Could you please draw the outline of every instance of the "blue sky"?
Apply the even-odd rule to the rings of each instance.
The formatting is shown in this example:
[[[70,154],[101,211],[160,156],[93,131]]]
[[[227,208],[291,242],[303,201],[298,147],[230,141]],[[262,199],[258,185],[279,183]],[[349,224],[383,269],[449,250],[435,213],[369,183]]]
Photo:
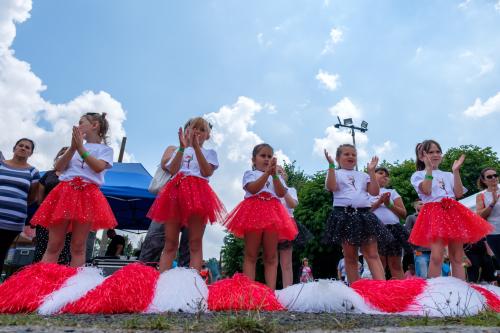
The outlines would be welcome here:
[[[164,148],[177,142],[177,128],[190,117],[205,114],[215,125],[211,146],[216,148],[221,158],[221,167],[212,180],[229,209],[242,197],[239,183],[249,161],[252,145],[264,139],[310,174],[326,167],[320,152],[324,146],[333,151],[338,144],[351,140],[347,133],[335,130],[336,116],[354,117],[358,125],[362,118],[370,124],[368,134],[358,136],[361,163],[374,153],[390,161],[411,158],[416,142],[433,137],[446,148],[463,144],[500,147],[495,135],[500,119],[500,0],[431,1],[230,1],[44,0],[24,1],[5,0],[0,6],[5,14],[0,16],[0,46],[15,52],[5,57],[0,78],[0,94],[7,102],[0,103],[7,120],[4,124],[9,133],[0,140],[0,149],[6,152],[18,136],[33,136],[42,144],[32,162],[46,168],[58,147],[66,142],[65,131],[83,110],[107,109],[114,116],[112,142],[116,148],[120,136],[126,133],[128,159],[142,162],[152,172]],[[17,118],[26,124],[13,130]]]

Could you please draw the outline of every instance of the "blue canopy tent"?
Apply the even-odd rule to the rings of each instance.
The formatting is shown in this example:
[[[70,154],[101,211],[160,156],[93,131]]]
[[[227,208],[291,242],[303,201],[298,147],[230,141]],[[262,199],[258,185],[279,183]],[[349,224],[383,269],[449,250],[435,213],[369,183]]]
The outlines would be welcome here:
[[[146,215],[156,196],[148,192],[148,187],[151,181],[152,177],[141,163],[120,163],[116,162],[111,169],[106,172],[105,179],[105,184],[100,188],[107,199],[118,222],[117,229],[136,230],[147,230],[151,222]],[[29,207],[29,213],[28,221],[34,213],[36,209],[36,204]]]
[[[155,198],[155,195],[148,192],[148,187],[151,181],[152,177],[141,163],[114,163],[112,169],[108,170],[105,176],[105,183],[101,188],[111,207],[118,222],[118,229],[139,230],[147,230],[151,221],[146,216],[147,213]]]

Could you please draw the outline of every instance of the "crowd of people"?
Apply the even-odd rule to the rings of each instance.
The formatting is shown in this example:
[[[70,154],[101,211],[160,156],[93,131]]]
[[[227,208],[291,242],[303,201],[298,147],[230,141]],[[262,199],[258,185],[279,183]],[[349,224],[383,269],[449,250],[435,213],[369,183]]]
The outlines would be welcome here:
[[[460,171],[465,155],[454,161],[451,172],[439,170],[443,150],[435,140],[426,140],[416,146],[416,171],[410,180],[420,200],[414,204],[416,213],[408,217],[402,197],[390,187],[390,171],[378,165],[378,157],[372,157],[364,172],[357,170],[357,150],[352,144],[338,146],[334,158],[328,151],[324,152],[328,167],[325,188],[333,194],[333,209],[325,224],[324,237],[330,245],[341,245],[344,258],[338,265],[338,278],[350,283],[357,281],[365,269],[358,259],[361,252],[372,279],[384,280],[388,272],[393,280],[416,276],[428,278],[441,276],[448,259],[452,277],[477,282],[481,279],[494,281],[495,270],[492,258],[500,259],[500,209],[498,203],[498,176],[494,168],[481,170],[478,184],[483,191],[477,195],[476,213],[457,202],[467,190],[462,185]],[[202,251],[203,237],[207,223],[222,223],[230,233],[244,240],[243,274],[255,280],[257,258],[262,249],[266,286],[276,289],[278,265],[281,266],[283,288],[293,284],[292,246],[309,242],[312,236],[306,228],[293,218],[293,212],[298,203],[297,190],[287,185],[287,172],[277,163],[273,147],[266,143],[256,145],[250,155],[252,166],[242,177],[243,200],[229,213],[208,182],[219,167],[217,151],[203,147],[211,132],[211,124],[201,116],[188,121],[178,132],[179,145],[167,147],[160,163],[167,180],[160,190],[148,214],[152,222],[141,253],[141,261],[158,261],[160,273],[172,268],[177,257],[185,265],[200,271],[204,278],[209,279]],[[0,161],[0,265],[2,265],[8,248],[24,227],[28,204],[37,200],[40,206],[29,223],[36,228],[37,238],[44,246],[37,249],[36,260],[49,263],[61,263],[79,267],[85,263],[85,245],[89,232],[101,229],[113,229],[117,222],[109,205],[99,188],[103,184],[106,171],[113,166],[113,151],[106,143],[108,124],[105,113],[85,113],[74,128],[68,146],[61,149],[54,160],[54,168],[43,175],[27,162],[36,147],[32,140],[24,138],[14,144],[12,159]],[[110,256],[122,254],[125,243],[111,230],[112,247],[108,248]],[[308,259],[304,257],[299,275],[301,282],[313,281],[313,275]],[[403,271],[403,252],[415,256],[407,272]]]

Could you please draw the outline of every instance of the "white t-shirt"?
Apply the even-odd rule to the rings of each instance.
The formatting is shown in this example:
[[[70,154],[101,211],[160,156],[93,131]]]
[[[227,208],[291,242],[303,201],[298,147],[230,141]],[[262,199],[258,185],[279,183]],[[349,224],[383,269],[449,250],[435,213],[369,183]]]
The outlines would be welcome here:
[[[495,230],[490,234],[500,234],[500,199],[495,205],[487,219],[488,222],[492,224],[495,228]],[[488,207],[492,202],[493,201],[492,192],[486,191],[481,194],[477,194],[483,196],[484,194],[484,201],[485,207]],[[500,195],[498,192],[496,196]]]
[[[100,186],[104,183],[104,175],[107,169],[111,168],[113,164],[113,149],[105,144],[89,143],[84,143],[85,150],[89,152],[91,156],[97,159],[102,160],[107,163],[106,169],[99,173],[95,173],[81,157],[77,151],[75,153],[70,161],[66,170],[60,175],[59,180],[64,181],[70,180],[76,177],[80,177],[84,180]]]
[[[244,199],[263,192],[267,192],[271,194],[276,198],[280,199],[276,193],[274,187],[272,176],[269,176],[267,181],[265,185],[257,193],[253,194],[249,192],[246,188],[247,184],[255,181],[262,176],[264,172],[257,170],[249,170],[244,173],[242,184],[245,194]],[[287,188],[284,181],[280,175],[279,178],[284,187]]]
[[[188,176],[194,176],[209,180],[209,177],[205,177],[201,175],[199,164],[193,147],[186,147],[183,154],[181,165],[179,171]],[[201,148],[202,153],[208,163],[214,167],[214,170],[218,168],[219,164],[217,154],[214,149],[209,149]],[[171,164],[175,156],[173,153],[172,157],[167,164],[167,168]]]
[[[422,170],[414,173],[411,178],[411,183],[417,192],[419,197],[424,203],[433,202],[438,202],[445,198],[455,198],[454,189],[454,177],[452,173],[439,170],[433,170],[432,173],[433,178],[432,183],[432,188],[431,195],[427,195],[421,192],[419,188],[420,183],[424,182],[426,171]],[[468,191],[465,187],[463,189],[465,194]]]
[[[287,203],[284,197],[279,199],[281,200],[281,201],[287,210],[290,217],[293,217],[294,208],[290,208]],[[298,202],[298,198],[296,189],[292,187],[289,187],[287,193],[297,202]]]
[[[363,172],[352,170],[339,169],[335,171],[337,187],[337,191],[333,192],[333,206],[340,206],[344,207],[351,206],[355,208],[365,208],[371,206],[369,193],[367,191],[367,186],[370,181],[369,175]]]
[[[399,217],[395,214],[387,207],[383,203],[377,208],[373,212],[379,219],[381,221],[386,225],[391,224],[399,224]],[[393,202],[400,197],[396,190],[392,189],[380,188],[380,192],[378,196],[371,196],[372,203],[376,202],[380,198],[382,194],[389,192],[390,194],[390,200]]]

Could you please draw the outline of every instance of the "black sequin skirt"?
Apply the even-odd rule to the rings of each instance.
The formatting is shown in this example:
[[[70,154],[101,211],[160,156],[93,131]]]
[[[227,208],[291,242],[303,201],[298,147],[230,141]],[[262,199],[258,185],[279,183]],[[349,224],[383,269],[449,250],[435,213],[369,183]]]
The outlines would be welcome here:
[[[380,243],[388,243],[394,240],[393,236],[377,217],[367,208],[340,207],[336,206],[333,210],[326,222],[326,228],[323,241],[327,244],[336,244],[341,245],[345,243],[356,246],[360,246],[373,241]]]
[[[290,248],[293,247],[297,249],[301,249],[304,248],[307,243],[313,239],[313,235],[302,223],[295,221],[297,225],[298,230],[298,234],[296,238],[292,241],[284,240],[286,241],[280,241],[278,244],[278,250],[285,250]]]
[[[378,251],[381,256],[402,256],[402,252],[403,248],[407,253],[412,253],[412,246],[408,243],[409,233],[402,225],[398,223],[399,224],[389,224],[384,227],[390,232],[393,237],[393,241],[389,242],[380,242],[378,245]]]

